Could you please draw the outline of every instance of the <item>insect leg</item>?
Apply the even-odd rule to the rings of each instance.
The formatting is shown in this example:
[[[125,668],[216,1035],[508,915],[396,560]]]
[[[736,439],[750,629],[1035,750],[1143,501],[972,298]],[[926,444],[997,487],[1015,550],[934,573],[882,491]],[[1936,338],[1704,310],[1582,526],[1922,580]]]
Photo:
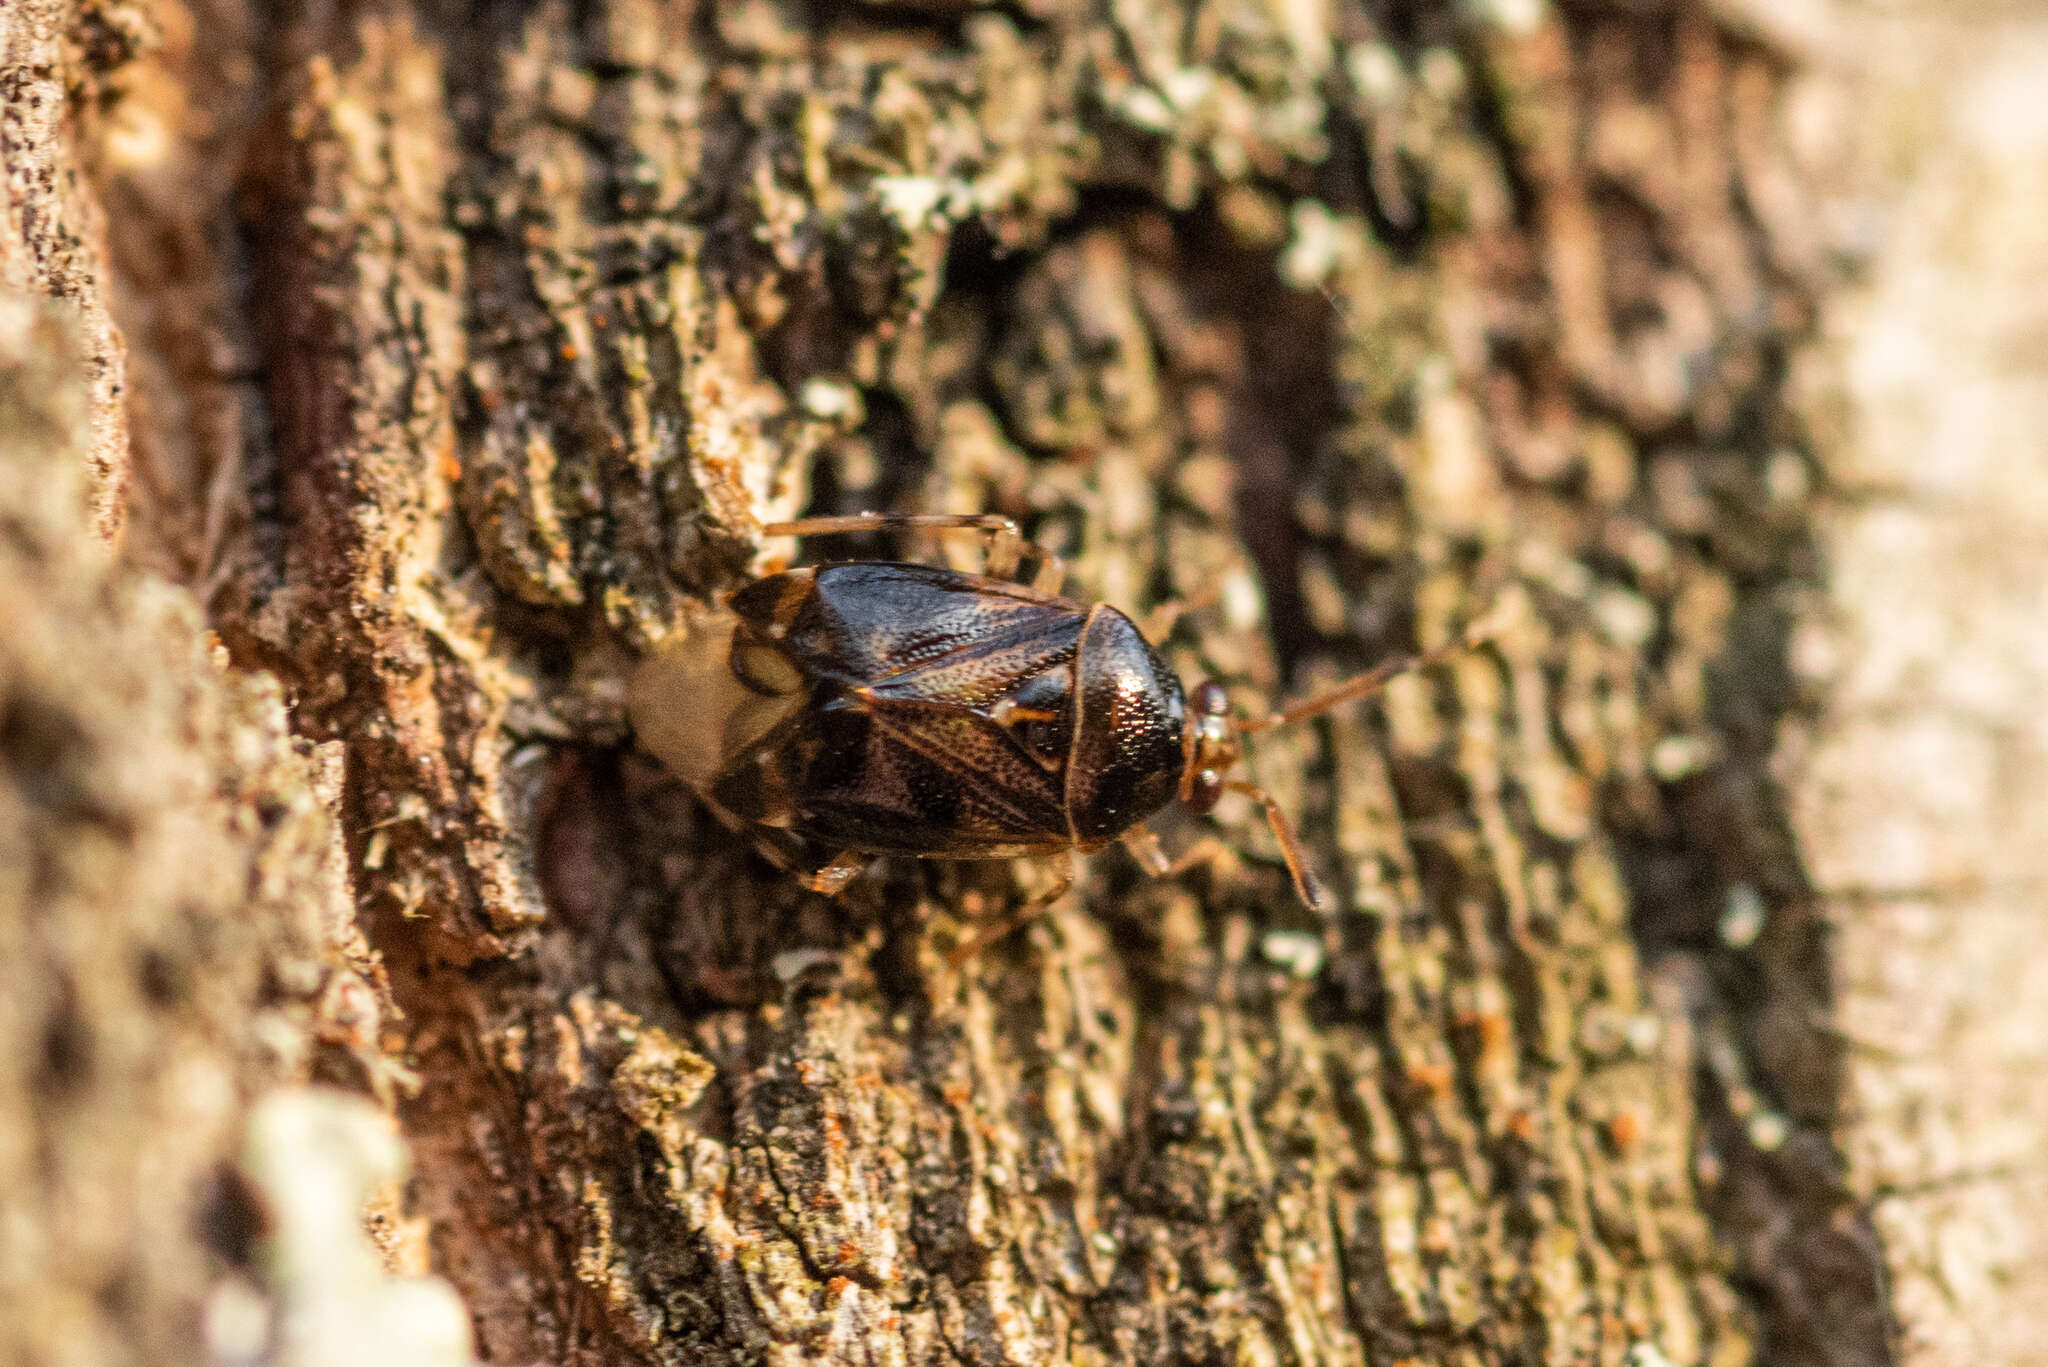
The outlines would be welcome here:
[[[845,516],[818,517],[768,524],[763,529],[764,535],[798,537],[871,532],[896,529],[920,529],[937,532],[971,532],[983,537],[986,546],[985,573],[994,578],[1015,579],[1022,562],[1028,559],[1035,567],[1033,586],[1045,588],[1044,580],[1051,579],[1053,592],[1065,575],[1060,557],[1023,537],[1016,521],[1003,515],[864,513]]]
[[[1036,568],[1029,582],[1031,587],[1038,592],[1057,595],[1064,589],[1066,578],[1066,567],[1061,557],[1035,542],[1024,542],[1023,547],[1036,561]]]
[[[1305,854],[1290,822],[1276,800],[1255,784],[1235,780],[1224,783],[1225,790],[1242,794],[1261,804],[1290,874],[1298,897],[1304,905],[1313,910],[1323,910],[1328,904],[1327,894],[1320,882],[1308,868]]]
[[[1058,861],[1050,885],[1002,917],[979,928],[947,956],[947,969],[956,971],[984,950],[1018,930],[1057,903],[1071,888],[1075,879],[1073,858]]]
[[[1220,580],[1207,584],[1193,594],[1160,602],[1147,612],[1140,625],[1141,633],[1155,646],[1162,644],[1181,618],[1214,605],[1221,597]]]
[[[872,856],[850,851],[837,854],[828,864],[813,872],[800,874],[801,881],[812,891],[829,896],[836,896],[872,864]]]
[[[1214,863],[1234,864],[1237,854],[1226,844],[1214,836],[1202,837],[1177,857],[1168,857],[1156,834],[1142,825],[1127,831],[1121,838],[1122,842],[1144,870],[1153,877],[1170,878],[1202,865]]]

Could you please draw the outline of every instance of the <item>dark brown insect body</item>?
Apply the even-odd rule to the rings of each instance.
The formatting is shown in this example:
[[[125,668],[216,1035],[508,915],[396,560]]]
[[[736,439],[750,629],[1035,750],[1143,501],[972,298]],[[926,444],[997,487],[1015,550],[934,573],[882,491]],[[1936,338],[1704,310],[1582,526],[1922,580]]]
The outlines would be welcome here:
[[[876,854],[975,859],[1091,852],[1121,837],[1152,872],[1166,873],[1214,854],[1213,843],[1171,862],[1141,823],[1177,798],[1199,812],[1213,807],[1224,791],[1242,791],[1263,804],[1304,901],[1322,901],[1286,819],[1262,790],[1224,777],[1239,755],[1239,735],[1314,714],[1371,691],[1410,660],[1383,667],[1282,714],[1236,718],[1221,687],[1205,682],[1191,697],[1130,617],[1106,605],[1085,605],[1001,577],[906,563],[854,561],[776,573],[738,589],[707,632],[650,657],[635,676],[629,707],[643,744],[693,785],[724,820],[822,891],[838,891]],[[975,530],[994,537],[990,565],[1014,570],[1022,545],[1008,521],[995,518],[852,518],[785,524],[770,533],[819,533],[904,524]],[[1058,563],[1040,552],[1041,580],[1058,575]]]
[[[1105,605],[1091,608],[983,576],[912,564],[853,562],[779,574],[750,584],[730,599],[738,620],[733,653],[743,681],[770,691],[795,675],[808,696],[712,781],[712,798],[734,815],[836,849],[972,859],[1096,849],[1166,804],[1175,795],[1181,766],[1184,696],[1180,685],[1128,617]],[[767,651],[785,668],[764,679],[744,671]]]

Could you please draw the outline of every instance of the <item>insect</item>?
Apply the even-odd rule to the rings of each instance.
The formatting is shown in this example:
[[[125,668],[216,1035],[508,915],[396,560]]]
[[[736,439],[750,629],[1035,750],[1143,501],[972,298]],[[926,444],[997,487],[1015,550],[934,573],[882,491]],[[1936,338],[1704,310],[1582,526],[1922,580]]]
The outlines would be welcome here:
[[[636,670],[629,687],[628,712],[642,745],[690,784],[722,820],[820,893],[839,893],[879,855],[967,860],[1087,854],[1120,839],[1150,873],[1167,877],[1224,852],[1212,839],[1171,860],[1144,821],[1176,801],[1201,814],[1234,791],[1262,806],[1301,901],[1315,909],[1328,901],[1283,810],[1256,784],[1230,777],[1246,736],[1313,717],[1376,691],[1397,674],[1439,662],[1481,639],[1477,631],[1441,649],[1385,663],[1276,713],[1241,716],[1215,681],[1187,690],[1132,619],[1109,605],[1076,603],[1053,592],[1063,567],[1003,516],[859,515],[770,524],[768,536],[812,536],[909,527],[980,535],[988,545],[981,575],[915,563],[851,560],[775,573],[742,585],[699,632],[653,652]],[[1004,932],[1055,901],[1072,885],[1072,858],[1063,858],[1050,885],[1004,923]],[[1017,577],[1027,560],[1037,567],[1031,583]]]

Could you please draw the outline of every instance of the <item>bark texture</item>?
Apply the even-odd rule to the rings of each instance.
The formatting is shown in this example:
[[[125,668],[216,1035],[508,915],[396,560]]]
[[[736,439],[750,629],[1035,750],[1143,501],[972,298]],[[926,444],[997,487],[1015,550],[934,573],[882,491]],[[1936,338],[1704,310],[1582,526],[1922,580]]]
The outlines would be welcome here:
[[[0,807],[0,1108],[1,1322],[9,1362],[159,1363],[268,1345],[278,1361],[308,1361],[285,1346],[304,1309],[341,1298],[366,1311],[384,1295],[383,1273],[358,1230],[370,1195],[391,1215],[396,1167],[372,1106],[335,1109],[332,1133],[359,1135],[360,1159],[245,1133],[256,1099],[314,1077],[388,1095],[391,1068],[377,1047],[378,968],[354,927],[343,851],[330,812],[341,787],[341,749],[292,739],[274,677],[232,673],[187,592],[116,568],[88,523],[92,391],[74,315],[15,294],[0,302]],[[344,1264],[350,1242],[368,1267],[360,1287],[324,1289],[274,1276],[268,1299],[256,1286],[261,1258]],[[339,1211],[339,1224],[312,1231],[250,1183]]]
[[[1822,467],[1787,393],[1825,253],[1780,142],[1789,35],[1736,5],[1481,3],[582,3],[162,4],[12,12],[73,76],[76,146],[109,206],[110,295],[142,357],[125,558],[185,584],[239,667],[276,673],[292,724],[262,754],[333,756],[341,860],[277,885],[291,905],[346,880],[329,927],[222,954],[344,956],[351,914],[376,952],[336,1059],[266,1065],[186,1139],[216,1162],[261,1083],[316,1074],[394,1096],[417,1169],[409,1200],[490,1361],[674,1363],[1705,1363],[1886,1360],[1891,1340],[1874,1239],[1839,1178],[1827,949],[1767,764],[1795,691],[1784,663]],[[631,744],[620,701],[630,663],[766,562],[762,522],[865,508],[1011,512],[1071,561],[1078,591],[1129,608],[1196,600],[1168,652],[1182,671],[1273,698],[1510,610],[1494,644],[1344,716],[1268,740],[1255,757],[1339,893],[1328,917],[1297,909],[1251,809],[1218,811],[1241,865],[1155,884],[1109,854],[1060,910],[953,974],[944,947],[1022,894],[1008,866],[890,865],[835,904],[766,869]],[[157,1334],[226,1276],[294,1324],[282,1275],[216,1234],[146,1237],[186,1259],[137,1322]],[[156,861],[217,878],[282,837],[247,833],[217,860],[188,845]],[[302,1034],[333,1029],[312,974]],[[207,920],[267,934],[228,897]],[[230,783],[213,798],[228,814],[261,804]],[[199,773],[239,772],[196,740]]]
[[[1796,653],[1829,679],[1825,712],[1787,741],[1798,822],[1834,923],[1839,1026],[1851,1050],[1844,1112],[1851,1184],[1880,1231],[1907,1360],[1929,1364],[2042,1361],[2048,1329],[2048,1098],[2041,1090],[2048,967],[2039,951],[2048,823],[2041,782],[2048,744],[2040,703],[2048,672],[2039,631],[2048,459],[2042,327],[2048,316],[2048,241],[2036,212],[2048,159],[2048,121],[2029,92],[2048,52],[2048,22],[2020,6],[1929,6],[1861,17],[1857,104],[1885,113],[1867,129],[1853,201],[1884,216],[1866,287],[1840,306],[1828,331],[1843,353],[1855,433],[1834,468],[1842,493],[1819,524],[1830,565],[1829,612],[1803,630]]]

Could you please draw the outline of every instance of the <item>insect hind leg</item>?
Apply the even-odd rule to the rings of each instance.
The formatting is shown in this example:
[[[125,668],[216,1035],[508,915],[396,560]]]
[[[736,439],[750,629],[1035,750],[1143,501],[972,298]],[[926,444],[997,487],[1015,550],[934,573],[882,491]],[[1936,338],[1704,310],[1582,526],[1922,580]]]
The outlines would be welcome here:
[[[978,928],[947,955],[946,966],[951,971],[957,971],[983,951],[1014,933],[1051,908],[1071,889],[1076,878],[1072,857],[1056,861],[1050,885],[1001,917]]]
[[[1015,520],[1003,515],[872,513],[850,515],[807,518],[765,525],[763,531],[766,536],[793,536],[798,537],[853,534],[897,530],[922,530],[940,533],[969,533],[983,538],[985,547],[984,571],[989,577],[1022,581],[1019,574],[1024,563],[1033,566],[1032,585],[1047,592],[1056,591],[1065,574],[1062,559],[1038,543],[1025,538]]]
[[[754,824],[750,828],[721,812],[721,818],[730,828],[747,831],[758,854],[811,891],[835,898],[875,864],[877,856],[853,851],[826,852],[802,837],[777,827]]]
[[[846,850],[834,856],[828,863],[812,871],[798,873],[800,880],[811,891],[827,896],[836,896],[866,871],[875,862],[871,855]]]

